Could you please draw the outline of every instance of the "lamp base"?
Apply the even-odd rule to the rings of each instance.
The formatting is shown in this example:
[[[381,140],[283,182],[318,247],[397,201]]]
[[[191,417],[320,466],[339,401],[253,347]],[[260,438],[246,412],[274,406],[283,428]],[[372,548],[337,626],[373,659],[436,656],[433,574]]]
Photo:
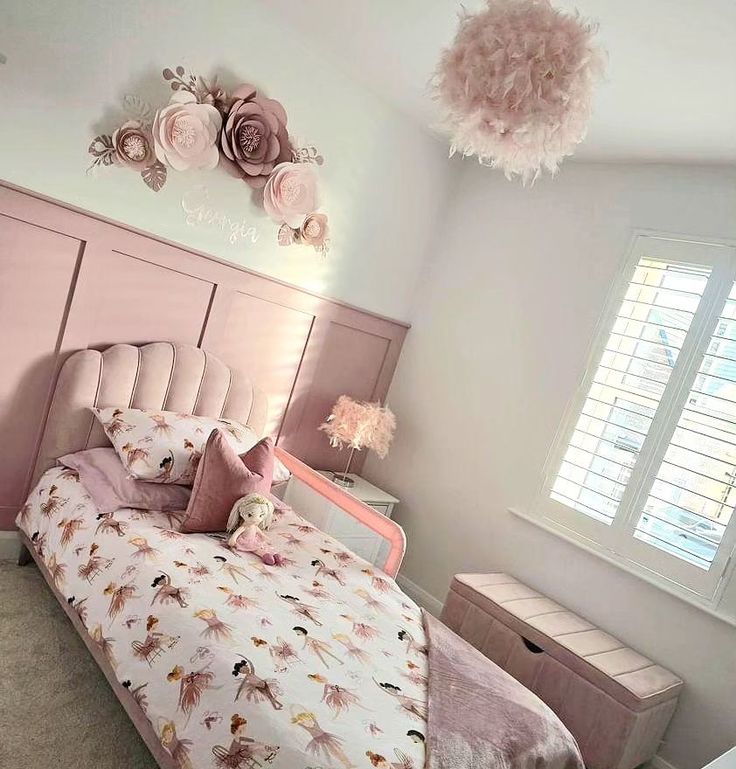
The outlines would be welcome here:
[[[346,488],[351,488],[355,486],[355,481],[347,475],[333,472],[332,480],[336,484]]]

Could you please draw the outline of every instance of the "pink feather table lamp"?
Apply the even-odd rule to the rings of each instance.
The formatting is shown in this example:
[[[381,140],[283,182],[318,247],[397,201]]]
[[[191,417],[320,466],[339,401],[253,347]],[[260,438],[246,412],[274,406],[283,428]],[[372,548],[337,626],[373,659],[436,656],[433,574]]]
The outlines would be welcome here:
[[[350,448],[348,460],[344,474],[333,473],[333,482],[346,487],[354,486],[354,482],[348,475],[355,451],[365,448],[372,449],[382,458],[386,457],[396,426],[395,415],[386,407],[382,407],[380,403],[373,403],[357,401],[343,394],[335,403],[329,416],[319,428],[328,435],[331,446],[340,449],[346,446]]]

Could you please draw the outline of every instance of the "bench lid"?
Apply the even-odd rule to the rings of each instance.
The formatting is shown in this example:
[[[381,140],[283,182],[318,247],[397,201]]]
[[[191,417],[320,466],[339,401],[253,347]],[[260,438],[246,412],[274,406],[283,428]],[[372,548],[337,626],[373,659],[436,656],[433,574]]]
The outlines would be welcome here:
[[[541,648],[580,676],[590,681],[633,710],[642,710],[677,696],[683,684],[680,678],[637,652],[627,647],[620,641],[574,613],[504,573],[485,574],[459,574],[454,577],[452,587],[460,594],[504,623],[517,633]]]

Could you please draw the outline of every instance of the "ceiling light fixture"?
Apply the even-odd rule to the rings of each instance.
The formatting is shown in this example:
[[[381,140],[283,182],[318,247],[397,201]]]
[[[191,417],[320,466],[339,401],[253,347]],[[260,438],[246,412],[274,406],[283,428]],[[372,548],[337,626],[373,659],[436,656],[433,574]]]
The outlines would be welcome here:
[[[435,95],[445,112],[444,123],[451,136],[451,154],[476,155],[480,163],[501,169],[509,179],[518,176],[524,183],[535,180],[544,169],[554,174],[563,158],[571,154],[585,136],[591,111],[594,87],[603,74],[606,55],[594,40],[598,25],[585,20],[576,12],[572,14],[555,9],[548,0],[487,0],[487,7],[474,15],[463,11],[454,41],[442,54],[434,79]]]

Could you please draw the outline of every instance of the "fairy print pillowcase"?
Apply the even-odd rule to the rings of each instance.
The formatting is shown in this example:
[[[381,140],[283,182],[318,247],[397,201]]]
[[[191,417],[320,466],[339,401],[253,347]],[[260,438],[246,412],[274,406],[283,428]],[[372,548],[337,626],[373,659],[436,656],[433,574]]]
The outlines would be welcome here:
[[[253,431],[234,420],[213,418],[156,410],[110,407],[92,409],[130,476],[136,479],[156,483],[192,484],[204,447],[211,432],[216,429],[221,430],[227,441],[239,455],[246,452],[258,442],[258,437]]]

